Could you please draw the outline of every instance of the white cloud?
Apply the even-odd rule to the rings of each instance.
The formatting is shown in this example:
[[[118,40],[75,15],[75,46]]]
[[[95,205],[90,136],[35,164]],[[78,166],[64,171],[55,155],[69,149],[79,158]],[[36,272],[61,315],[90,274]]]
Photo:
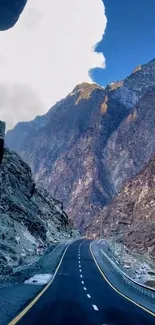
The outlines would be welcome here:
[[[106,27],[106,18],[103,4],[101,0],[29,0],[17,24],[10,30],[4,32],[0,32],[0,108],[1,113],[0,117],[6,120],[11,128],[18,120],[28,120],[37,115],[42,114],[48,110],[54,102],[67,95],[73,88],[77,84],[86,81],[92,81],[88,75],[89,69],[96,67],[105,66],[105,60],[102,54],[98,54],[93,51],[93,47],[101,39]]]

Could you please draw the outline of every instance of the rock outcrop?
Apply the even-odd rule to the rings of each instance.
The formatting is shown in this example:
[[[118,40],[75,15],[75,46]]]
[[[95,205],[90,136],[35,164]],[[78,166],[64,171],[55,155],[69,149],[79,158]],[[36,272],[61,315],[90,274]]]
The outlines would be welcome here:
[[[0,166],[0,273],[7,273],[11,271],[13,266],[17,266],[29,261],[46,248],[51,243],[70,238],[77,235],[76,231],[72,227],[70,222],[67,216],[63,210],[62,204],[50,197],[46,191],[38,189],[35,184],[32,177],[30,168],[22,160],[17,154],[5,149],[2,163]]]
[[[36,181],[42,185],[55,197],[64,203],[65,208],[70,217],[75,220],[77,227],[85,232],[91,228],[94,218],[98,215],[101,208],[107,204],[116,194],[126,180],[140,170],[147,161],[154,150],[154,139],[150,137],[152,120],[151,113],[154,117],[154,107],[150,103],[148,115],[145,108],[141,114],[144,99],[147,108],[147,95],[153,103],[153,93],[149,93],[155,85],[155,60],[152,61],[135,69],[131,75],[122,81],[113,83],[106,87],[105,89],[95,84],[90,84],[84,83],[78,86],[64,99],[51,108],[47,114],[41,116],[30,122],[17,124],[15,128],[7,134],[6,141],[8,146],[19,153],[26,162],[30,165]],[[130,131],[125,134],[127,128],[133,124],[135,120],[135,128],[141,132],[137,147],[133,145],[133,153],[138,149],[134,164],[134,168],[130,165],[129,169],[125,164],[133,164],[128,158],[127,154],[128,148],[127,136],[130,141]],[[124,124],[124,132],[120,138],[116,151],[115,146],[114,136],[117,140],[117,132],[121,133],[120,129]],[[145,137],[148,149],[143,156],[143,136]],[[145,133],[142,132],[143,127],[143,117],[145,113]],[[121,152],[123,145],[126,149],[117,155],[117,151]],[[141,153],[141,160],[138,159]],[[134,115],[138,113],[138,118]]]
[[[152,157],[148,164],[144,168],[136,177],[126,183],[122,190],[119,193],[117,197],[113,199],[109,205],[105,207],[98,217],[98,222],[94,223],[94,233],[97,237],[100,230],[102,236],[108,238],[113,235],[113,240],[118,241],[123,243],[131,249],[135,250],[141,253],[147,253],[151,258],[155,258],[155,157]],[[102,229],[100,228],[102,223]]]

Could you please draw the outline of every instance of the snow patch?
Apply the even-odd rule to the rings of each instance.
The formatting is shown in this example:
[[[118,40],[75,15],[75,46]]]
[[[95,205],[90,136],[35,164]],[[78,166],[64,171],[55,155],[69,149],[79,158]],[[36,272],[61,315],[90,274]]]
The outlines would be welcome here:
[[[37,274],[35,275],[24,282],[24,284],[43,285],[47,284],[48,283],[49,283],[52,278],[52,274]]]

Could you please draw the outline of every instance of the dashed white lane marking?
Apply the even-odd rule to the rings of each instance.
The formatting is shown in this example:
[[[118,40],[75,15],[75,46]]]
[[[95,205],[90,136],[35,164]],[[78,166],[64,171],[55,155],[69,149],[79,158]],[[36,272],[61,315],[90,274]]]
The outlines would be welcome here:
[[[81,278],[84,276],[80,275]]]
[[[96,305],[92,305],[94,309],[94,310],[99,311],[98,307]]]
[[[92,298],[91,297],[88,293],[87,296],[88,298]]]
[[[85,287],[82,288],[86,291],[88,289]]]
[[[82,284],[84,284],[84,281],[81,281]]]
[[[82,272],[81,268],[79,271]]]

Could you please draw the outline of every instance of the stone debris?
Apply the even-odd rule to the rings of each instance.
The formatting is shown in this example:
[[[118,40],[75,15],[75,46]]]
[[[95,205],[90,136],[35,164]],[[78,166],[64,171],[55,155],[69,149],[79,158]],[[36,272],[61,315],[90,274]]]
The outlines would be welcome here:
[[[46,190],[37,188],[32,177],[31,171],[29,167],[17,154],[5,149],[2,163],[0,166],[0,274],[10,274],[13,268],[19,266],[32,262],[37,256],[41,255],[48,246],[52,243],[78,236],[78,234],[70,223],[61,203],[49,196],[48,192]]]

